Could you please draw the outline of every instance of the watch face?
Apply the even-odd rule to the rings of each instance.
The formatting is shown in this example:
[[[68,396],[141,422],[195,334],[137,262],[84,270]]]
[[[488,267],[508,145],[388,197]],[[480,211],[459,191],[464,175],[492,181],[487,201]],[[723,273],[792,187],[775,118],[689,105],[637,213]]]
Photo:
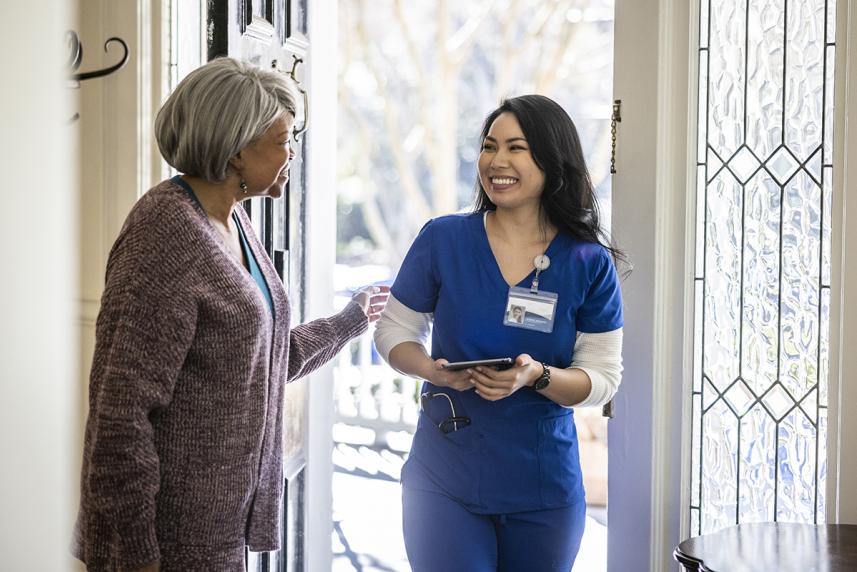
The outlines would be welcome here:
[[[543,372],[539,378],[535,381],[533,385],[533,389],[538,390],[543,389],[549,385],[550,381],[550,371],[546,365],[542,363],[543,367]]]

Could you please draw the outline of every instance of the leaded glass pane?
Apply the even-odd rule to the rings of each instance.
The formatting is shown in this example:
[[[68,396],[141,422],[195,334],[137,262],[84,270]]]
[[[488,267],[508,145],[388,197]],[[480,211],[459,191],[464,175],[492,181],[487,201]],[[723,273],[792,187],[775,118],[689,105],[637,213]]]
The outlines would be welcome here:
[[[754,155],[746,146],[741,146],[729,163],[730,170],[741,184],[745,184],[756,173],[761,163],[756,159]]]
[[[802,163],[822,142],[822,116],[824,104],[824,29],[825,5],[824,1],[792,1],[787,3],[786,80],[786,97],[785,144]]]
[[[829,327],[830,307],[830,288],[823,288],[821,292],[820,326],[819,364],[820,362],[819,404],[820,407],[827,407],[828,403],[828,383],[827,383],[829,372],[829,349],[830,331]]]
[[[708,85],[708,59],[706,50],[701,50],[699,57],[699,88],[697,116],[698,137],[697,150],[697,160],[704,163],[706,159],[707,121],[707,110],[706,106]]]
[[[822,485],[826,482],[827,470],[827,457],[823,454],[823,450],[818,444],[822,444],[827,442],[828,435],[827,428],[827,407],[821,407],[818,411],[819,416],[818,423],[817,451],[818,466],[817,473],[817,481],[815,491],[817,496],[816,509],[816,517],[818,525],[826,522],[825,487]]]
[[[784,194],[782,233],[781,305],[780,310],[781,329],[780,380],[795,399],[800,399],[817,383],[818,345],[818,320],[820,269],[820,189],[802,171],[786,186]]]
[[[691,535],[700,535],[699,524],[699,510],[695,508],[691,508]]]
[[[837,0],[827,0],[827,7],[826,30],[826,43],[834,43],[836,25],[836,10]]]
[[[740,344],[739,329],[740,323],[741,235],[742,187],[725,169],[708,185],[707,202],[705,273],[705,323],[703,372],[721,392],[738,376],[738,364],[735,358],[738,354]]]
[[[832,193],[832,168],[827,167],[822,170],[823,190],[822,236],[822,251],[821,270],[822,274],[821,279],[822,286],[829,286],[831,278],[830,276],[831,268],[831,247]]]
[[[774,472],[776,455],[776,430],[775,423],[761,406],[757,404],[741,421],[741,460],[739,474],[740,480],[739,517],[742,522],[765,522],[773,519],[774,510],[775,478]]]
[[[823,141],[824,147],[823,164],[826,166],[832,164],[833,152],[833,126],[834,118],[833,105],[835,84],[834,79],[835,46],[832,45],[827,47],[827,56],[825,62],[825,79],[824,134]]]
[[[818,409],[818,391],[815,389],[810,391],[799,404],[805,415],[810,419],[815,419]]]
[[[702,318],[703,306],[703,298],[702,294],[703,280],[695,280],[695,294],[694,335],[694,354],[693,377],[693,392],[700,392],[702,388],[702,374],[701,370],[702,358],[702,345],[701,338],[703,331],[703,322]]]
[[[695,393],[692,400],[693,415],[692,438],[692,452],[691,454],[693,467],[700,467],[701,437],[701,405],[701,395]],[[700,502],[700,470],[695,470],[691,472],[691,495],[690,502],[691,506],[699,506]],[[692,527],[693,534],[699,534],[698,527]]]
[[[705,167],[701,166],[697,168],[697,194],[696,235],[695,277],[701,278],[704,273],[704,267],[705,235],[704,231],[705,219],[704,213],[705,205],[705,190],[706,186],[705,173]],[[701,304],[701,297],[699,301]]]
[[[777,521],[796,522],[813,522],[815,514],[816,467],[815,456],[816,429],[813,424],[799,408],[792,411],[779,425],[778,434],[778,473],[776,513]]]
[[[821,147],[819,147],[813,154],[805,166],[807,171],[813,179],[816,184],[820,185],[822,174]]]
[[[760,171],[746,187],[746,200],[744,224],[744,283],[742,345],[742,376],[758,396],[778,378],[777,364],[779,321],[779,290],[778,283],[780,238],[779,234],[781,190],[766,171]]]
[[[782,17],[782,0],[750,1],[748,16],[747,36],[749,49],[747,55],[748,76],[747,85],[747,144],[763,157],[767,157],[782,142],[783,96],[783,53],[784,21]]]
[[[738,420],[721,399],[703,416],[702,429],[702,461],[705,468],[701,479],[702,493],[702,534],[720,529],[734,522],[736,513],[737,499],[737,478]]]
[[[736,415],[740,417],[746,413],[755,400],[755,396],[753,394],[742,380],[738,380],[724,393],[724,398]]]
[[[826,470],[831,234],[835,2],[831,0],[700,0],[699,86],[696,247],[691,475],[691,532],[697,535],[739,522],[771,520],[823,523]]]
[[[708,108],[710,113],[708,139],[708,144],[719,151],[722,158],[730,157],[744,140],[745,97],[745,77],[746,1],[738,0],[711,0],[709,48],[709,95]]]

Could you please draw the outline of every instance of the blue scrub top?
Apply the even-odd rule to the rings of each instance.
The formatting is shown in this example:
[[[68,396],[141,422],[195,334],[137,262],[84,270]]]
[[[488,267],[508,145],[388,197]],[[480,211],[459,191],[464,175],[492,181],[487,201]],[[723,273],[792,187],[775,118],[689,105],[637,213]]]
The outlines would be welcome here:
[[[427,222],[413,243],[392,286],[392,295],[414,311],[434,314],[431,357],[457,361],[516,356],[526,352],[537,360],[559,368],[570,366],[577,332],[600,333],[622,328],[621,289],[609,251],[597,244],[582,242],[559,232],[546,251],[551,266],[540,274],[539,290],[559,294],[553,333],[545,333],[503,325],[509,290],[491,250],[481,212],[441,217]],[[444,492],[477,513],[496,514],[564,507],[584,498],[573,410],[560,406],[527,387],[498,402],[485,401],[472,390],[461,392],[424,382],[423,391],[448,393],[458,414],[470,417],[471,425],[445,435],[436,425],[451,414],[449,402],[443,398],[430,399],[420,415],[411,453],[401,475],[404,486]],[[530,288],[535,270],[516,286]]]

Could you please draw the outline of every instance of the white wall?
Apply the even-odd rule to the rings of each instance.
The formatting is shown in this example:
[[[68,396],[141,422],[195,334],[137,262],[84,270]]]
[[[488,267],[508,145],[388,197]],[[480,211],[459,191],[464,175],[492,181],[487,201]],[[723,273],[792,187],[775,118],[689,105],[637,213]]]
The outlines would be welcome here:
[[[0,226],[0,262],[2,269],[0,291],[0,508],[0,570],[62,570],[66,566],[72,516],[70,502],[75,481],[70,442],[72,416],[77,408],[75,386],[77,379],[77,343],[74,324],[77,294],[77,254],[76,231],[78,192],[71,140],[75,128],[67,123],[73,112],[71,92],[66,86],[64,67],[67,56],[64,33],[72,27],[67,1],[47,0],[40,2],[3,2],[0,6],[0,21],[5,23],[0,39],[0,50],[5,56],[3,88],[0,92],[0,171],[3,175],[4,212]]]

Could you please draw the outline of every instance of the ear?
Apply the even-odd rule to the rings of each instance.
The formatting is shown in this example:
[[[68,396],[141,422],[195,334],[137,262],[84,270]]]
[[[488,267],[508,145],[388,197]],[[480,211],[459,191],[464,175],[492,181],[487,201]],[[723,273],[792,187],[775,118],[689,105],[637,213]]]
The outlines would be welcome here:
[[[244,161],[240,150],[239,152],[228,160],[228,164],[233,170],[237,172],[241,172],[244,168]]]

